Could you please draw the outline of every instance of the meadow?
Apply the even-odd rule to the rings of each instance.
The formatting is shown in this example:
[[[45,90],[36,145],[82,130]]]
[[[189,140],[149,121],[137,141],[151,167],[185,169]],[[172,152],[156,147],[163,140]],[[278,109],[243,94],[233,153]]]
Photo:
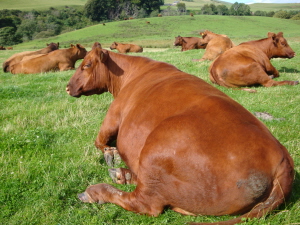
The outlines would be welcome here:
[[[184,224],[188,222],[213,222],[231,219],[235,216],[210,216],[184,216],[168,209],[162,214],[155,218],[126,211],[120,207],[112,204],[84,204],[76,198],[88,185],[105,182],[126,191],[134,190],[134,185],[114,185],[109,177],[102,153],[93,146],[102,121],[113,98],[109,93],[79,98],[70,97],[64,90],[74,71],[54,72],[25,75],[15,75],[4,73],[1,68],[0,75],[0,217],[1,224],[88,224],[137,224]],[[189,16],[154,18],[148,18],[149,24],[145,24],[146,18],[129,21],[110,22],[104,26],[100,24],[60,35],[52,38],[23,43],[14,47],[12,51],[0,51],[0,64],[13,54],[18,52],[43,48],[48,42],[60,42],[61,49],[76,43],[83,44],[89,51],[94,42],[99,41],[107,50],[113,41],[142,44],[145,49],[142,54],[134,54],[173,64],[181,70],[194,75],[210,83],[208,76],[208,68],[211,62],[193,62],[192,59],[202,58],[205,50],[180,51],[180,47],[173,47],[174,36],[199,36],[199,31],[205,29],[228,35],[236,44],[250,40],[265,38],[268,31],[275,32],[283,31],[286,38],[297,55],[291,59],[272,59],[272,64],[280,71],[280,77],[276,80],[299,80],[300,69],[299,58],[300,50],[298,29],[300,21],[295,21],[261,17],[238,17],[204,16],[196,15],[193,19]],[[289,151],[295,162],[296,175],[291,198],[277,210],[262,218],[244,222],[248,225],[300,224],[300,135],[300,85],[267,88],[261,87],[253,87],[258,93],[252,93],[215,86],[238,102],[251,112],[266,112],[280,120],[262,120],[273,134]],[[78,60],[76,67],[80,64]]]

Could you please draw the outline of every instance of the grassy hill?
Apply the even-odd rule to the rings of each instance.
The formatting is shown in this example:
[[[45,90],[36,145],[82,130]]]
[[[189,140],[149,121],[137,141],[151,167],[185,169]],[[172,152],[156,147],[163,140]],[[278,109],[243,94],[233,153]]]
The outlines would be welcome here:
[[[291,41],[299,41],[298,29],[300,21],[265,17],[257,17],[253,16],[247,17],[215,16],[196,15],[193,17],[185,16],[156,17],[144,19],[137,19],[125,21],[109,22],[104,26],[101,24],[88,27],[75,31],[62,34],[61,35],[45,39],[40,39],[13,46],[17,49],[22,49],[39,48],[50,42],[60,42],[62,46],[66,47],[73,43],[79,43],[87,47],[91,46],[95,41],[99,41],[104,47],[109,47],[113,41],[122,42],[135,43],[141,45],[146,48],[172,48],[174,39],[177,35],[186,36],[199,36],[199,31],[207,29],[217,33],[227,34],[236,44],[244,41],[263,38],[267,36],[267,32],[284,32],[285,36]],[[150,25],[145,22],[150,20]]]

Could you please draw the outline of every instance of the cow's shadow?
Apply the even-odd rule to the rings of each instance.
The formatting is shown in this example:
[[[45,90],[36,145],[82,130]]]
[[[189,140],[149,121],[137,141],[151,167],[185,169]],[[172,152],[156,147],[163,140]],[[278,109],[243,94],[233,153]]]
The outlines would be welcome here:
[[[277,70],[281,73],[283,72],[290,73],[299,73],[300,71],[294,68],[281,67],[281,68]]]
[[[289,208],[287,209],[293,208],[295,204],[297,204],[298,201],[300,201],[300,173],[297,171],[295,171],[295,179],[293,185],[292,192],[289,200],[280,206],[280,209],[284,209]]]

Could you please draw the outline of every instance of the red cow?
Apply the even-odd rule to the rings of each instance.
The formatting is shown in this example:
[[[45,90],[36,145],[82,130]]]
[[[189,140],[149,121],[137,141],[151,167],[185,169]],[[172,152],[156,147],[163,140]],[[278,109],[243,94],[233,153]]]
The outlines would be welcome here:
[[[3,63],[3,71],[6,72],[10,72],[10,67],[15,64],[20,62],[23,58],[23,57],[33,55],[42,54],[46,54],[53,51],[57,50],[59,47],[59,43],[51,43],[46,45],[48,46],[44,48],[36,51],[28,51],[14,54]]]
[[[227,51],[213,62],[210,67],[210,80],[216,84],[227,87],[237,87],[250,86],[259,84],[267,87],[281,85],[295,85],[299,83],[298,81],[276,81],[271,78],[278,77],[279,73],[270,62],[270,58],[291,58],[295,56],[295,52],[291,48],[284,37],[282,31],[277,34],[269,32],[268,34],[268,38],[254,41],[245,42]]]
[[[11,66],[11,73],[16,74],[30,74],[39,73],[58,70],[61,71],[70,70],[75,68],[75,64],[77,60],[84,58],[87,52],[85,48],[79,44],[75,45],[77,46],[71,44],[71,47],[67,49],[62,49],[51,52],[47,54],[42,54],[36,57],[31,55],[29,59],[20,62]]]
[[[97,47],[89,52],[68,83],[66,90],[73,97],[97,94],[109,91],[114,97],[94,145],[103,152],[108,163],[111,159],[113,154],[118,152],[128,169],[119,168],[110,170],[112,178],[118,183],[133,183],[137,185],[133,192],[126,192],[104,183],[89,186],[79,197],[83,202],[96,202],[100,204],[108,202],[116,204],[127,210],[142,214],[157,216],[167,207],[177,212],[187,215],[209,215],[244,214],[226,224],[242,222],[244,218],[260,217],[281,205],[291,193],[294,174],[293,161],[285,147],[269,132],[265,125],[239,104],[219,90],[197,77],[183,72],[170,64],[152,60],[148,58],[115,53]],[[117,149],[109,145],[117,138]]]
[[[225,35],[216,34],[210,31],[207,30],[203,32],[200,32],[200,35],[202,35],[202,44],[206,44],[206,48],[205,52],[203,56],[200,60],[193,60],[196,61],[213,60],[215,59],[224,52],[234,46],[233,42]]]
[[[120,53],[137,52],[135,53],[142,52],[143,52],[143,48],[140,46],[133,44],[125,44],[121,43],[113,42],[111,46],[110,47],[111,50],[117,49]]]
[[[181,51],[185,51],[195,49],[205,49],[207,44],[208,43],[203,43],[201,40],[201,38],[195,37],[185,37],[177,36],[179,37],[175,37],[174,46],[182,46]]]

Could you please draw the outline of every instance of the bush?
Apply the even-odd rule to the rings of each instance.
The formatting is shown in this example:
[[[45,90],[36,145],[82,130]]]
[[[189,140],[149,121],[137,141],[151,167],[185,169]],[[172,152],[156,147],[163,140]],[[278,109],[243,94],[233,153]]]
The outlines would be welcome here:
[[[300,13],[297,14],[290,18],[293,20],[300,20]]]
[[[290,15],[287,11],[281,10],[277,12],[276,12],[273,17],[278,18],[285,19],[289,19],[290,17]]]

